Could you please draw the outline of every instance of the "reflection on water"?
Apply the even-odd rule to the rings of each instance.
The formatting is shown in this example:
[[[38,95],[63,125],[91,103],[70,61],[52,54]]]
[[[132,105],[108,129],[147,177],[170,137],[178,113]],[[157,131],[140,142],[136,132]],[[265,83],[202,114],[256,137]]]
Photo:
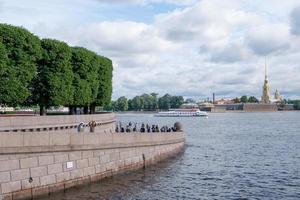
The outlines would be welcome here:
[[[300,199],[300,131],[300,112],[279,112],[275,113],[222,113],[210,114],[209,118],[156,118],[151,115],[144,114],[138,115],[119,115],[118,119],[124,122],[146,122],[163,125],[167,124],[172,125],[176,121],[180,120],[183,125],[186,135],[186,151],[175,158],[148,168],[109,178],[99,182],[71,189],[64,193],[60,193],[44,199],[78,200],[83,199],[242,199]]]

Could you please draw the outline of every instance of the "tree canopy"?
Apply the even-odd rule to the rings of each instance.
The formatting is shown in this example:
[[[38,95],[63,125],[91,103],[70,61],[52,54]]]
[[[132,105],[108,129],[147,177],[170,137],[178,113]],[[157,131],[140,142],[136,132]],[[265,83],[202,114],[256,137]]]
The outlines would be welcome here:
[[[41,41],[42,51],[42,57],[39,62],[38,70],[37,71],[38,75],[36,81],[34,93],[36,99],[41,108],[41,110],[45,107],[63,105],[72,105],[73,101],[73,97],[74,89],[72,85],[73,79],[73,74],[71,62],[71,49],[66,43],[55,40],[49,39],[44,39]],[[45,114],[42,111],[41,114]]]
[[[36,75],[37,61],[40,59],[41,53],[40,41],[39,38],[23,28],[13,26],[5,24],[0,24],[0,43],[2,43],[0,48],[1,50],[1,73],[0,81],[1,83],[1,92],[0,103],[8,105],[13,106],[24,103],[26,99],[30,96],[30,84],[32,80]]]
[[[95,106],[102,106],[107,105],[111,102],[112,84],[112,74],[113,66],[111,60],[86,49],[81,47],[70,47],[64,42],[52,39],[40,39],[25,29],[5,24],[0,24],[0,82],[1,86],[0,91],[0,104],[4,104],[10,106],[20,105],[25,103],[31,105],[40,105],[42,111],[41,114],[44,114],[44,109],[50,106],[88,107],[90,106],[91,113],[95,111]]]
[[[115,101],[112,101],[109,105],[104,108],[108,110],[123,111],[154,111],[158,109],[165,110],[172,108],[180,108],[180,107],[184,102],[184,100],[182,96],[174,96],[167,94],[163,96],[158,98],[158,94],[157,93],[153,93],[149,94],[144,93],[143,95],[133,97],[132,99],[128,99],[124,96],[119,98]]]

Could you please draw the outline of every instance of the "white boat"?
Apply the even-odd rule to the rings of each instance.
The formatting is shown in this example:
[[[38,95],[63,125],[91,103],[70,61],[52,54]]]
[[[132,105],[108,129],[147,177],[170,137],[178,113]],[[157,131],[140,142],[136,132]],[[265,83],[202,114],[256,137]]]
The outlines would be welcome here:
[[[208,116],[208,113],[203,111],[201,111],[198,109],[170,109],[169,111],[159,112],[154,115],[154,116],[159,117],[197,117],[204,116],[204,117]]]

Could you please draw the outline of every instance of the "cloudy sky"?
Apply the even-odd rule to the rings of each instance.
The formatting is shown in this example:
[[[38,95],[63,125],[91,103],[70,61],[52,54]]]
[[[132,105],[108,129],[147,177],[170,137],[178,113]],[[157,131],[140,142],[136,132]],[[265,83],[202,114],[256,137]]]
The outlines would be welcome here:
[[[209,97],[215,92],[218,97],[234,97],[246,94],[260,97],[264,75],[264,59],[267,55],[269,76],[272,93],[278,88],[286,98],[300,98],[300,0],[294,0],[159,0],[12,0],[0,0],[0,22],[23,26],[42,38],[54,38],[65,41],[72,46],[83,46],[100,54],[112,58],[114,65],[113,90],[113,99],[123,95],[130,97],[144,93],[156,92],[162,95],[166,93],[199,99]]]

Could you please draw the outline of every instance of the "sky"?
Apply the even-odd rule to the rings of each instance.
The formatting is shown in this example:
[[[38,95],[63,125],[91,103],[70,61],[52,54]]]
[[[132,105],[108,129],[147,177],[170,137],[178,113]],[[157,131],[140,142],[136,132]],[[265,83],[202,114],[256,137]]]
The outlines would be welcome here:
[[[42,38],[53,38],[67,42],[71,46],[82,46],[110,58],[113,62],[114,67],[113,76],[113,100],[123,95],[130,98],[145,93],[157,92],[160,96],[168,93],[172,95],[181,95],[187,98],[204,99],[215,93],[217,98],[231,98],[244,95],[253,95],[260,99],[264,77],[264,69],[265,57],[267,58],[268,74],[272,95],[277,88],[285,98],[300,98],[300,0],[294,0],[158,0],[29,0],[0,0],[0,22],[24,27]]]

